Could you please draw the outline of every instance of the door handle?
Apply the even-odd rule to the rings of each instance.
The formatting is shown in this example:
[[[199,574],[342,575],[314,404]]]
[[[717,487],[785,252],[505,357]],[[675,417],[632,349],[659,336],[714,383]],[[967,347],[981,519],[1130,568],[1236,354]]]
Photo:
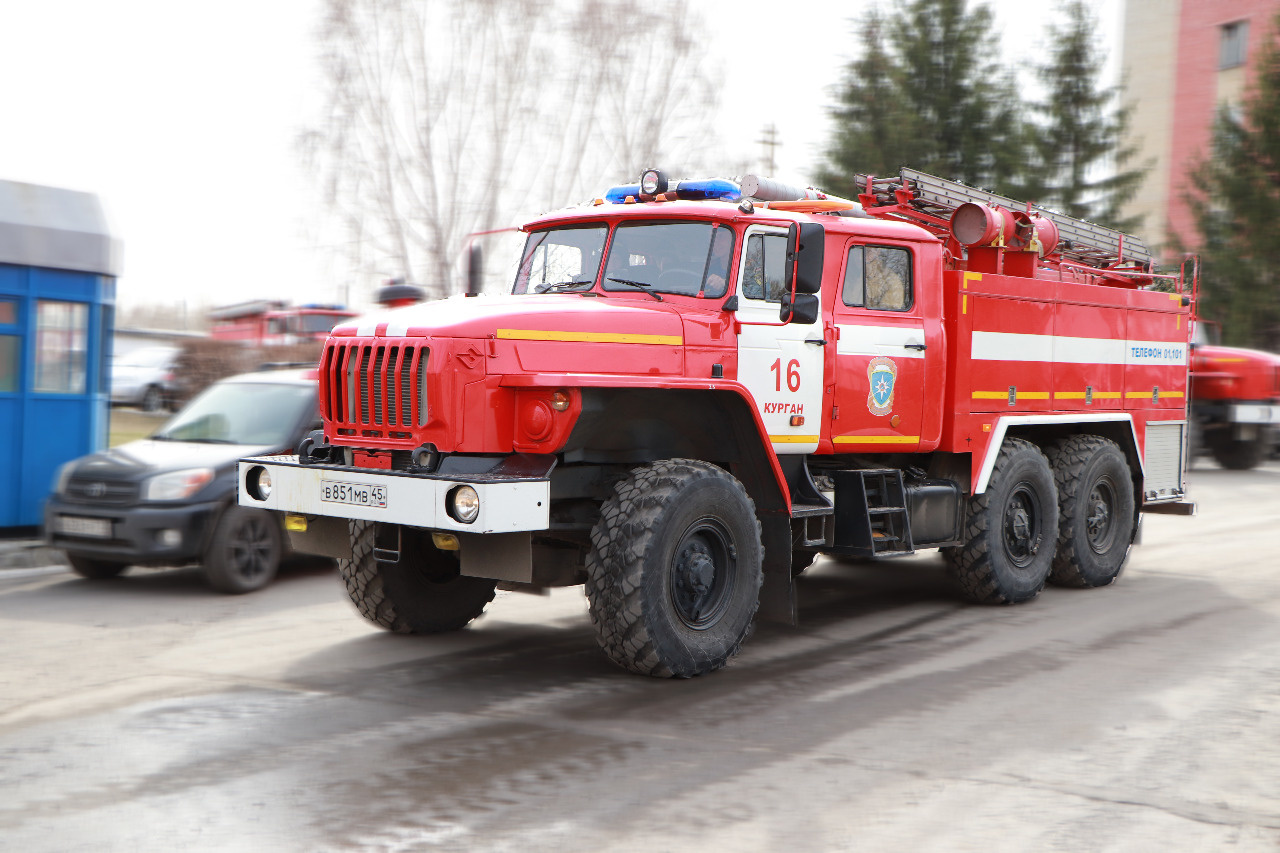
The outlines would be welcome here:
[[[828,341],[824,339],[806,339],[805,343],[819,346],[823,346],[827,345]]]
[[[922,343],[910,343],[902,345],[907,349],[922,351],[926,350],[927,345]]]

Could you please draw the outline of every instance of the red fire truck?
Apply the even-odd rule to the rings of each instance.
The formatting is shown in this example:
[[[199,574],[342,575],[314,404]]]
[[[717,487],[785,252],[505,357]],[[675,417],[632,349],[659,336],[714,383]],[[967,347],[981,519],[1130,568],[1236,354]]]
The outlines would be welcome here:
[[[356,317],[358,313],[338,305],[314,304],[291,306],[281,300],[253,300],[215,308],[209,312],[211,323],[210,336],[215,339],[240,341],[248,345],[267,346],[292,344],[312,340],[324,340],[336,323]]]
[[[1191,513],[1184,482],[1189,309],[1195,282],[1151,273],[1151,257],[1134,238],[909,169],[894,178],[867,178],[857,203],[756,178],[674,182],[655,170],[591,203],[532,220],[511,295],[452,298],[370,316],[334,328],[320,362],[323,425],[291,455],[241,460],[240,503],[280,511],[300,547],[337,556],[350,595],[365,618],[389,630],[419,634],[459,629],[481,614],[499,584],[521,591],[584,583],[596,636],[608,657],[627,670],[654,676],[693,676],[717,669],[738,651],[754,618],[796,621],[795,577],[819,554],[879,558],[939,547],[965,598],[990,605],[1028,601],[1048,582],[1094,588],[1116,580],[1135,538],[1140,512]]]
[[[1208,342],[1214,336],[1205,332],[1217,328],[1204,321],[1198,321],[1193,332],[1191,371],[1191,402],[1192,434],[1200,439],[1191,448],[1207,450],[1221,466],[1235,470],[1246,470],[1258,466],[1275,448],[1280,418],[1280,356],[1257,350],[1225,347]]]

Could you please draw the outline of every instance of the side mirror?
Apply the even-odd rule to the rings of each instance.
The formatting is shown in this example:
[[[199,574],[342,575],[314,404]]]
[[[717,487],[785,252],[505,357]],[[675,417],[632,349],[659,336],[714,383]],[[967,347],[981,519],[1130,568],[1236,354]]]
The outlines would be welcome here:
[[[780,322],[788,323],[812,324],[818,319],[820,311],[820,301],[818,295],[803,293],[797,293],[792,301],[791,293],[783,293],[780,311]]]
[[[793,223],[789,226],[787,243],[788,251],[787,256],[788,268],[794,263],[794,293],[816,294],[820,292],[823,271],[825,234],[823,226],[817,223]]]
[[[481,247],[473,242],[469,250],[467,268],[467,296],[475,296],[482,292],[483,253]]]

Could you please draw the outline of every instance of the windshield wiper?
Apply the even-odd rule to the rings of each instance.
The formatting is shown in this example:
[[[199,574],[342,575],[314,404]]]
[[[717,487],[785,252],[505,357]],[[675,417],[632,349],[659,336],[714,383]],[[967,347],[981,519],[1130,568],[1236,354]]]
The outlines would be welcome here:
[[[647,289],[653,286],[648,283],[613,277],[609,277],[607,280],[642,289],[643,292],[659,301],[664,301],[660,295]]]
[[[556,292],[564,290],[569,290],[585,286],[590,287],[593,282],[589,281],[565,281],[556,283],[540,285],[535,288],[535,293]]]

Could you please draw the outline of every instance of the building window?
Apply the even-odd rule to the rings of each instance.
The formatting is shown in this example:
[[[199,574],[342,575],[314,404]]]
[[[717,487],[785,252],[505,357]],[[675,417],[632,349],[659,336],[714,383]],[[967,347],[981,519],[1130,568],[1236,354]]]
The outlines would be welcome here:
[[[37,303],[37,325],[34,390],[39,393],[58,393],[81,394],[85,393],[87,356],[88,304],[42,300]]]
[[[1222,26],[1220,34],[1220,49],[1219,70],[1225,70],[1245,65],[1247,53],[1248,21],[1240,21]]]

